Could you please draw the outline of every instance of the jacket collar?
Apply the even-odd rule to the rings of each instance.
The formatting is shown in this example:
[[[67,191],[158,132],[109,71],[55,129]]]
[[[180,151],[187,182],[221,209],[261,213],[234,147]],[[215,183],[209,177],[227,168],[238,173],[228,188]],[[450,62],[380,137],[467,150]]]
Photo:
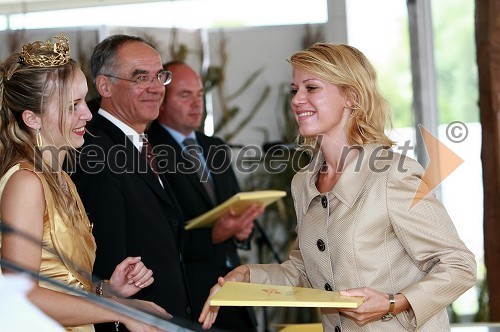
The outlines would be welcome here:
[[[379,155],[381,150],[385,150],[380,145],[372,144],[368,144],[359,148],[359,152],[357,156],[348,163],[339,179],[332,190],[329,194],[333,195],[349,208],[351,208],[362,193],[366,187],[366,183],[371,173],[370,166],[374,159],[375,155]],[[303,175],[305,182],[303,187],[302,214],[306,213],[313,199],[318,196],[326,193],[320,193],[317,188],[316,183],[319,172],[325,160],[320,149],[314,157],[309,165],[300,171]]]
[[[171,131],[170,131],[156,120],[151,125],[148,131],[150,138],[152,139],[153,145],[159,146],[157,145],[167,144],[174,148],[175,152],[175,156],[167,153],[168,163],[177,163],[180,161],[185,161],[185,156],[182,154],[183,144],[177,141],[177,139],[173,137]],[[214,203],[205,189],[196,173],[185,174],[185,175],[193,185],[210,205],[214,207]],[[207,153],[211,145],[205,140],[203,136],[196,132],[192,132],[192,136],[195,136],[198,143],[203,149],[205,158],[207,158]],[[214,179],[218,176],[212,173],[212,178]],[[217,196],[217,185],[215,185],[215,190]],[[206,160],[209,165],[211,160]]]

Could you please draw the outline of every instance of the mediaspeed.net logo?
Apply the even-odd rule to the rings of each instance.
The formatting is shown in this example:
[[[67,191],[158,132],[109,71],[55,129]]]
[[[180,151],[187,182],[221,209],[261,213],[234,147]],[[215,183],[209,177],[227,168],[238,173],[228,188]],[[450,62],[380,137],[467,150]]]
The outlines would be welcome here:
[[[159,174],[170,173],[191,174],[198,171],[199,167],[209,166],[211,175],[225,172],[231,165],[237,174],[251,174],[255,172],[263,171],[270,175],[278,174],[287,170],[293,173],[304,170],[313,171],[314,165],[303,164],[304,155],[310,156],[321,144],[321,135],[316,142],[316,147],[308,146],[298,149],[297,145],[278,145],[266,150],[257,145],[246,145],[236,150],[231,149],[229,145],[211,146],[205,153],[200,145],[199,148],[206,158],[206,165],[177,162],[177,152],[173,146],[162,144],[153,147],[153,156],[159,166]],[[90,174],[96,174],[106,169],[115,174],[128,173],[146,173],[148,169],[146,158],[139,158],[140,151],[133,146],[132,137],[124,137],[124,143],[114,145],[107,150],[97,144],[90,144],[81,148],[77,154],[72,155],[73,159],[68,165],[67,172],[72,173],[76,171],[75,166],[79,164],[79,171]],[[410,210],[423,199],[461,165],[464,161],[423,126],[419,125],[429,162],[426,168],[421,182],[409,206]],[[457,121],[449,123],[446,129],[446,136],[452,143],[461,143],[468,137],[468,128],[464,123]],[[43,154],[53,158],[52,165],[58,165],[58,158],[72,148],[68,146],[58,147],[47,145],[42,150]],[[340,157],[338,172],[342,171],[343,162],[351,150],[363,150],[358,146],[346,146]],[[368,157],[370,169],[376,172],[382,172],[387,169],[378,169],[374,163],[378,158],[377,153]],[[410,141],[406,141],[404,145],[396,147],[403,155],[415,146],[410,146]],[[35,167],[35,171],[42,172],[39,161]],[[34,155],[35,160],[41,156],[35,150]],[[356,168],[361,166],[357,164]]]
[[[420,130],[426,150],[428,155],[429,161],[424,173],[423,178],[415,194],[409,209],[411,209],[416,205],[441,183],[465,161],[456,154],[444,144],[435,136],[421,125],[419,125]],[[446,129],[446,135],[449,140],[455,143],[463,142],[468,137],[468,129],[466,125],[459,121],[454,121],[449,124]]]

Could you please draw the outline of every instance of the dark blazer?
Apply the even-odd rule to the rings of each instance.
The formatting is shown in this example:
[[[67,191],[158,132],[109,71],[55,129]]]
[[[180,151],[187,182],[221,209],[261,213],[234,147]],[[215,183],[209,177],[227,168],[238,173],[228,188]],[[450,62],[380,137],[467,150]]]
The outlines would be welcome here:
[[[233,268],[241,264],[235,243],[232,238],[218,245],[212,245],[211,227],[197,230],[184,231],[184,259],[189,287],[192,295],[194,315],[198,316],[209,293],[210,288],[217,283],[217,278],[226,274]],[[184,220],[189,221],[215,207],[195,172],[179,172],[182,168],[182,164],[188,164],[183,155],[181,148],[173,138],[158,122],[154,121],[147,132],[149,140],[153,146],[153,151],[158,161],[160,172],[164,174],[170,184],[184,215]],[[217,198],[216,206],[227,199],[240,191],[235,174],[231,166],[230,151],[228,147],[221,139],[196,133],[197,140],[202,149],[206,160],[211,172]],[[252,308],[236,307],[223,307],[220,311],[214,326],[235,331],[254,330],[256,325],[254,314]]]
[[[153,301],[164,308],[175,317],[194,320],[182,260],[182,233],[183,215],[166,179],[162,177],[164,189],[155,175],[147,165],[146,159],[119,128],[100,115],[95,116],[89,127],[91,135],[85,134],[85,144],[81,150],[79,165],[72,176],[87,212],[90,220],[94,224],[93,231],[97,245],[96,259],[93,272],[97,277],[105,279],[109,278],[117,264],[128,256],[140,256],[147,267],[153,270],[155,280],[153,284],[136,294],[136,298]]]

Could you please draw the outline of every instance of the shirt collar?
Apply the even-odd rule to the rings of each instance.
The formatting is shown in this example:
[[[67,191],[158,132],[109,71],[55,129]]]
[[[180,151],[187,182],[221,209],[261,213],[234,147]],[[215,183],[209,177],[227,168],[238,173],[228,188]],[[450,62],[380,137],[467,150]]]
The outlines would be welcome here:
[[[184,146],[183,141],[187,138],[192,138],[194,139],[196,143],[198,143],[196,137],[195,132],[193,131],[188,135],[186,136],[178,131],[164,124],[159,122],[160,126],[164,128],[173,138],[181,147]]]
[[[140,134],[136,132],[136,131],[126,124],[110,113],[101,108],[98,110],[98,114],[102,116],[111,122],[121,130],[125,134],[127,138],[131,140],[135,147],[140,151],[142,150],[143,142],[142,137],[143,139],[144,134]]]

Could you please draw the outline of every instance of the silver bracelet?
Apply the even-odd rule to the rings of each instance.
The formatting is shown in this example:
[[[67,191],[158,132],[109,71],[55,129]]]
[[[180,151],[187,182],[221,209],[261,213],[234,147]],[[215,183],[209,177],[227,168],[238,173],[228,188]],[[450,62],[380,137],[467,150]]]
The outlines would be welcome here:
[[[389,310],[386,315],[385,314],[382,318],[382,321],[387,321],[391,320],[394,316],[395,300],[394,294],[388,294],[389,298],[389,302],[390,306],[389,305]]]
[[[117,321],[114,322],[115,326],[115,331],[119,331],[120,322],[121,318],[120,313],[118,313],[118,317]],[[119,302],[117,297],[116,296],[112,296],[112,299],[118,303],[120,304],[120,302]]]

